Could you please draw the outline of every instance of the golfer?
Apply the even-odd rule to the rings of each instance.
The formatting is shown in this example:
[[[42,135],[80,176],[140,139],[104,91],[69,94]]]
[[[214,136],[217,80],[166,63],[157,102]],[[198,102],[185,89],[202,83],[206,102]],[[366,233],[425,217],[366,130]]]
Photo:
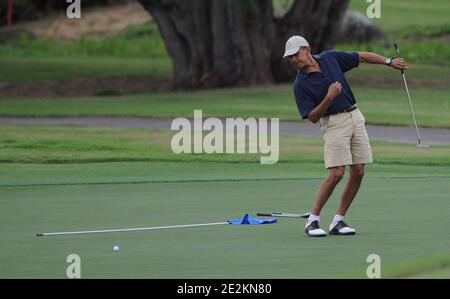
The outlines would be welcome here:
[[[363,52],[353,52],[325,51],[316,55],[312,55],[308,42],[301,36],[292,36],[286,43],[284,57],[289,57],[292,63],[298,70],[294,85],[294,93],[298,109],[302,118],[307,119],[314,123],[320,122],[321,129],[324,134],[324,154],[325,166],[329,171],[328,175],[319,187],[310,215],[305,227],[305,231],[308,236],[315,237],[325,236],[326,232],[320,227],[320,214],[323,207],[331,195],[334,189],[344,176],[346,166],[349,166],[349,178],[341,197],[340,205],[329,227],[329,233],[336,235],[354,235],[357,231],[345,223],[344,218],[360,187],[364,174],[365,164],[372,163],[372,154],[368,136],[365,126],[365,118],[358,108],[354,96],[346,79],[344,73],[358,66],[362,62],[385,65],[399,70],[406,69],[406,64],[402,58],[386,58],[375,53]]]

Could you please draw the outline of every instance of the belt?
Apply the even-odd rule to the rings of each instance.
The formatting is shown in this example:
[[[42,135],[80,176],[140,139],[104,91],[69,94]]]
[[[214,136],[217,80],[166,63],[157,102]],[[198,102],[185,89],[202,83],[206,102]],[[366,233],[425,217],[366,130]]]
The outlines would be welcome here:
[[[333,115],[337,114],[350,112],[355,110],[356,108],[357,110],[357,105],[354,105],[350,107],[341,111],[334,113],[329,114],[329,115]]]

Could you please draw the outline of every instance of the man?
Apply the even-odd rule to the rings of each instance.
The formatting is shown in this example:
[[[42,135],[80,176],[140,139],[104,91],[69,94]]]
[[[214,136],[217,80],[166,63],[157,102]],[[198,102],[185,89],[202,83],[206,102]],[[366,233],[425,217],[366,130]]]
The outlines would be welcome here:
[[[325,167],[329,170],[329,174],[319,187],[310,216],[305,227],[305,231],[308,236],[315,237],[325,236],[326,232],[320,228],[320,212],[335,188],[344,175],[346,165],[350,168],[348,181],[341,196],[340,204],[336,214],[329,227],[329,233],[335,235],[353,235],[357,231],[344,223],[344,218],[360,187],[364,174],[365,164],[372,163],[372,154],[368,136],[366,130],[364,117],[357,107],[354,96],[345,78],[344,73],[358,66],[362,62],[385,65],[400,70],[407,68],[403,58],[386,58],[375,53],[363,52],[350,52],[326,51],[316,55],[312,55],[308,42],[301,36],[292,36],[286,43],[284,57],[290,57],[292,65],[298,69],[294,87],[294,93],[298,109],[303,119],[308,119],[314,123],[320,121],[321,129],[324,133],[324,153]]]

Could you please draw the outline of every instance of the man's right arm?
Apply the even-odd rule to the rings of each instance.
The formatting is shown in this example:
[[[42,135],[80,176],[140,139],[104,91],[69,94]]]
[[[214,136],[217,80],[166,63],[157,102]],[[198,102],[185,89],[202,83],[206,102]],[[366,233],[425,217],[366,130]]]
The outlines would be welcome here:
[[[316,107],[308,114],[308,118],[311,122],[315,123],[324,115],[331,104],[333,100],[341,91],[341,85],[337,80],[336,82],[330,85],[329,89],[327,94],[320,104]]]

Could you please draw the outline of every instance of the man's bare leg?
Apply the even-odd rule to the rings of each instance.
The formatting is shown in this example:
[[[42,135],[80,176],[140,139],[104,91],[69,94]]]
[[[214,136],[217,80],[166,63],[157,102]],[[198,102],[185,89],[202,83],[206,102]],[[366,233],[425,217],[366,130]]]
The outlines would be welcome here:
[[[356,165],[351,165],[350,168],[349,178],[347,183],[341,196],[341,200],[339,208],[337,212],[338,215],[345,216],[346,213],[357,193],[361,185],[362,180],[364,175],[364,170],[365,164],[358,164]]]
[[[319,216],[323,207],[333,192],[336,186],[340,181],[343,177],[345,172],[345,166],[339,166],[330,169],[330,172],[326,179],[323,181],[318,190],[314,204],[312,209],[311,214]]]

